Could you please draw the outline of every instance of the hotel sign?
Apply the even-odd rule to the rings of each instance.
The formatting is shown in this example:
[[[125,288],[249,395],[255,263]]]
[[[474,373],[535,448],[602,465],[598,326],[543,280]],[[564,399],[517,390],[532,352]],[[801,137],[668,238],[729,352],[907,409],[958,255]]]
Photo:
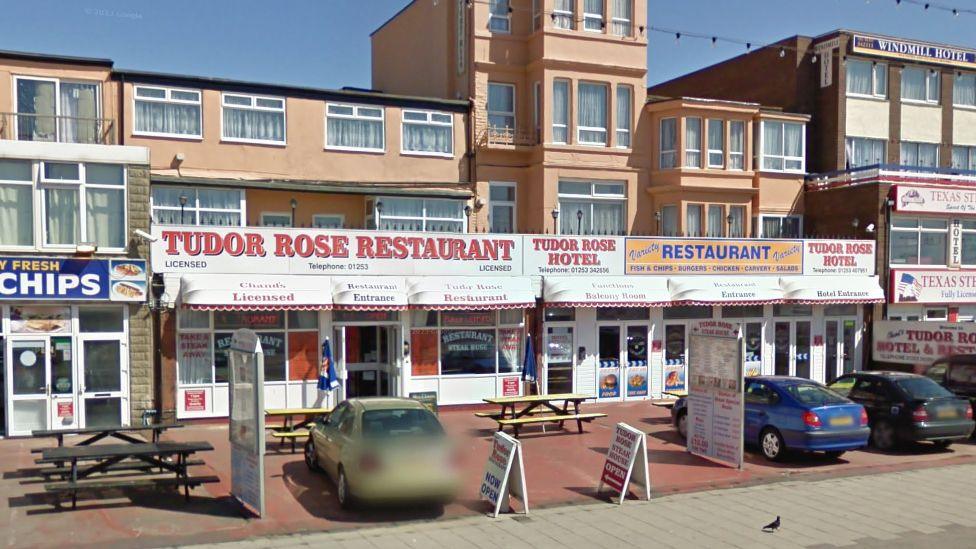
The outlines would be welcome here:
[[[597,237],[526,235],[524,245],[524,273],[528,275],[543,275],[547,276],[564,275],[622,275],[624,267],[624,237]]]
[[[976,303],[976,270],[904,270],[896,269],[892,271],[889,296],[891,303]]]
[[[880,362],[927,365],[939,358],[950,355],[976,353],[976,325],[969,323],[946,323],[926,321],[909,322],[901,321],[875,321],[873,327],[873,360]]]
[[[803,242],[799,240],[717,240],[656,238],[627,238],[626,243],[626,274],[659,275],[739,275],[748,274],[771,275],[803,274]]]
[[[920,42],[863,35],[854,35],[851,47],[851,52],[883,57],[949,65],[959,67],[976,68],[976,51]]]
[[[934,213],[941,214],[976,213],[976,189],[948,188],[942,188],[902,185],[896,185],[894,192],[894,210],[900,213]]]

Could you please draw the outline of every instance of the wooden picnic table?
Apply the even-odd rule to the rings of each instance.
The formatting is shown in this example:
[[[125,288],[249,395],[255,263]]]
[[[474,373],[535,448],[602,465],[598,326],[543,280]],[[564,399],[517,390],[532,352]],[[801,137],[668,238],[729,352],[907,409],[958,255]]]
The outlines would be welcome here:
[[[179,423],[164,423],[144,426],[137,425],[131,426],[91,427],[87,428],[40,430],[31,431],[32,436],[37,438],[48,437],[56,438],[58,447],[64,447],[64,436],[69,435],[91,435],[86,438],[77,442],[74,446],[88,446],[100,440],[110,437],[134,444],[140,444],[148,441],[134,436],[128,433],[137,433],[152,432],[148,442],[159,442],[160,435],[167,430],[185,427]],[[31,451],[33,453],[41,453],[44,449],[38,448]]]
[[[670,396],[676,398],[681,398],[689,396],[687,390],[676,390],[672,391],[662,391],[662,394]]]
[[[174,485],[184,487],[185,496],[188,501],[190,486],[219,481],[218,477],[189,477],[187,468],[188,456],[197,452],[212,451],[214,447],[208,442],[167,442],[150,442],[59,447],[44,449],[38,463],[70,463],[70,474],[68,479],[61,482],[45,484],[45,490],[52,492],[69,492],[72,496],[72,508],[76,507],[77,494],[78,490],[93,490],[142,486],[153,486]],[[151,477],[148,471],[140,476],[144,478],[126,478],[110,477],[106,480],[83,482],[93,475],[110,471],[115,464],[132,459],[144,462],[151,468],[172,472],[176,475],[168,478]],[[175,456],[175,460],[167,461],[171,456]]]
[[[332,408],[289,408],[285,409],[265,409],[265,418],[282,418],[282,425],[267,426],[271,431],[272,436],[279,439],[279,446],[283,446],[286,440],[291,440],[291,452],[296,453],[296,439],[308,437],[308,427],[319,417],[330,413]],[[295,419],[299,416],[304,416],[303,420],[296,423]]]
[[[569,393],[563,394],[531,395],[491,398],[482,399],[487,403],[500,406],[502,410],[498,413],[477,413],[478,417],[489,417],[497,421],[499,426],[499,431],[503,431],[504,427],[511,426],[517,439],[520,426],[537,423],[558,423],[561,429],[566,421],[576,421],[579,433],[583,432],[582,424],[607,415],[600,413],[581,414],[579,408],[580,404],[585,401],[595,399],[592,395]],[[517,405],[525,405],[520,410]],[[557,404],[562,403],[561,407]]]

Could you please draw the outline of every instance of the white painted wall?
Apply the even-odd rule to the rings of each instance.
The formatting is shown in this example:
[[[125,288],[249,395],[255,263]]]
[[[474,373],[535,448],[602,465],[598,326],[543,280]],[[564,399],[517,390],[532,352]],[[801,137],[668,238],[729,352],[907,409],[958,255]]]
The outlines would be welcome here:
[[[875,138],[888,140],[889,135],[889,102],[885,100],[868,99],[864,98],[848,97],[846,103],[846,135],[851,136]]]
[[[953,111],[953,134],[952,143],[958,145],[976,145],[976,109],[962,108],[955,108]]]
[[[903,103],[901,110],[901,141],[932,143],[940,143],[942,135],[942,107],[938,105],[927,105],[907,104]]]

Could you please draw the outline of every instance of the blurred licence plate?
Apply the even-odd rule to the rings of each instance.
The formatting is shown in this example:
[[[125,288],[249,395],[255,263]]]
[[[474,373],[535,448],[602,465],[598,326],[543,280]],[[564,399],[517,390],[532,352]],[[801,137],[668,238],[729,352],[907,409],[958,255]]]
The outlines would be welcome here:
[[[832,426],[848,426],[853,425],[855,419],[851,416],[837,416],[839,417],[834,417],[829,420],[829,424]]]
[[[942,407],[937,409],[937,418],[942,419],[947,419],[959,417],[956,409],[951,407]]]

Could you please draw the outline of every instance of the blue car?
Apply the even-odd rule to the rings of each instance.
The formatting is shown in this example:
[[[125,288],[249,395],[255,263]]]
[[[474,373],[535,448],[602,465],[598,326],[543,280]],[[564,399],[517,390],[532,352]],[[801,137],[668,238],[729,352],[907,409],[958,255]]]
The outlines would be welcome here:
[[[783,459],[788,450],[825,452],[830,457],[837,458],[846,451],[866,447],[870,434],[867,414],[864,407],[832,391],[821,384],[808,379],[782,376],[762,376],[745,378],[744,438],[746,443],[757,445],[766,459],[777,461]],[[687,400],[683,398],[677,401],[672,409],[672,421],[683,438],[687,436]]]

